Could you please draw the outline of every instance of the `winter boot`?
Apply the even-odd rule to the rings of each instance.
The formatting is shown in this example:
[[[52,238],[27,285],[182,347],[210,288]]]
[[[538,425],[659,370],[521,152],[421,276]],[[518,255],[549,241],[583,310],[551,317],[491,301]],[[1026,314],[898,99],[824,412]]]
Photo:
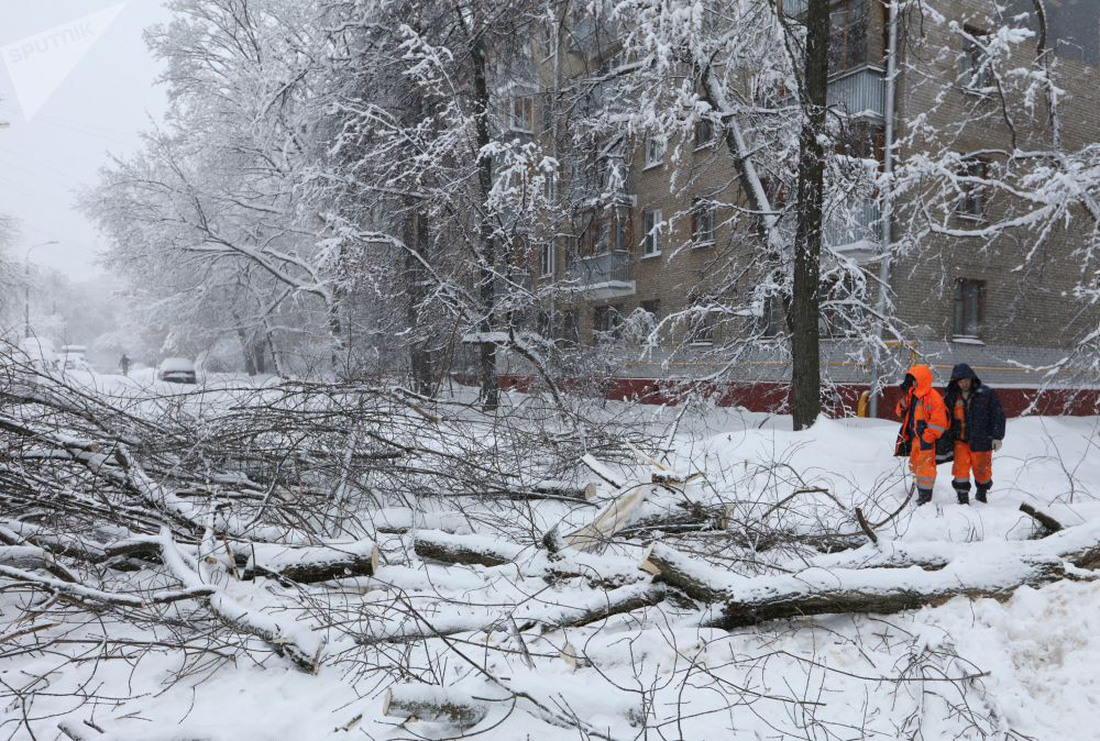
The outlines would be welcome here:
[[[970,482],[969,479],[965,481],[953,480],[952,485],[957,495],[958,501],[959,504],[968,505],[969,503]]]
[[[931,502],[932,496],[932,490],[928,489],[918,488],[917,491],[917,507]]]
[[[988,503],[987,498],[988,493],[992,485],[991,481],[984,484],[977,484],[976,498],[977,502]]]

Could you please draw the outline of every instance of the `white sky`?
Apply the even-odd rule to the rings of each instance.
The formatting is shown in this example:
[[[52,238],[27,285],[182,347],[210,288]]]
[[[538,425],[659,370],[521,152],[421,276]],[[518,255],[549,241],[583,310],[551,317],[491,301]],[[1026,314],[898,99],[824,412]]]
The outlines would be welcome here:
[[[94,261],[104,245],[94,228],[75,208],[76,189],[93,183],[108,154],[126,154],[138,147],[138,132],[149,127],[149,118],[159,119],[166,106],[162,90],[153,84],[161,68],[146,49],[141,33],[147,26],[168,20],[169,14],[158,0],[0,0],[0,122],[10,122],[10,128],[0,130],[0,210],[21,220],[22,238],[8,256],[22,262],[30,245],[55,239],[59,244],[34,248],[30,262],[57,268],[76,281],[103,274]]]

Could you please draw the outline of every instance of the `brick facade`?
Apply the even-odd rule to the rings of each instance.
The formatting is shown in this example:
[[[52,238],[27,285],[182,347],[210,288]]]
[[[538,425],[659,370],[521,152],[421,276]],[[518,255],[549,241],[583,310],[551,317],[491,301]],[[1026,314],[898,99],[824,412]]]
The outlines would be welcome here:
[[[1004,383],[1029,383],[1034,377],[1011,369],[1010,361],[1043,366],[1064,355],[1084,326],[1096,326],[1096,311],[1082,313],[1069,293],[1080,278],[1080,266],[1070,255],[1087,220],[1075,219],[1072,227],[1055,229],[1038,248],[1027,234],[1010,234],[982,241],[927,236],[893,264],[890,284],[896,299],[897,316],[907,327],[907,345],[930,359],[973,359],[984,367],[1001,368]],[[754,235],[731,229],[721,208],[717,212],[714,245],[692,246],[692,204],[696,198],[712,197],[723,203],[745,205],[722,141],[696,148],[693,142],[670,142],[661,163],[647,166],[645,141],[626,141],[624,157],[630,190],[624,202],[629,218],[627,249],[633,287],[621,287],[615,296],[596,297],[583,291],[557,299],[556,309],[575,312],[582,342],[590,343],[599,306],[611,306],[626,316],[638,308],[657,306],[661,319],[690,306],[694,292],[731,262],[747,263],[758,242]],[[896,104],[900,162],[943,145],[961,153],[1039,146],[1047,139],[1047,113],[1042,104],[1003,110],[995,97],[967,91],[957,82],[967,53],[960,29],[975,31],[999,26],[992,0],[926,0],[926,5],[943,15],[943,22],[924,21],[920,35],[902,24]],[[1063,104],[1064,146],[1071,149],[1100,139],[1100,99],[1093,95],[1068,96]],[[954,341],[955,283],[958,278],[981,282],[981,315],[976,338]],[[690,353],[667,365],[667,349],[657,351],[652,361],[625,361],[620,373],[636,377],[698,376],[713,371],[714,361],[692,364]],[[886,28],[884,5],[870,0],[864,68],[876,76],[885,68]],[[865,383],[870,369],[848,356],[843,342],[824,341],[823,354],[832,380]],[[1074,80],[1076,89],[1091,91],[1091,82],[1100,82],[1100,70],[1080,59],[1058,58],[1060,80]],[[927,194],[908,193],[896,206],[895,241],[922,227],[912,216]],[[667,223],[660,255],[645,255],[645,212],[658,209]],[[593,61],[563,50],[554,69],[556,85],[589,72]],[[782,381],[790,371],[782,361],[761,356],[752,367],[739,369],[745,378]],[[907,137],[918,118],[942,135],[935,144]],[[1017,43],[1010,65],[1025,66],[1034,55],[1034,43]],[[577,256],[558,249],[555,279],[565,277]],[[990,221],[1017,205],[993,199],[982,208]],[[726,289],[748,292],[756,276],[749,273]],[[979,222],[950,216],[945,224],[973,227]],[[671,336],[670,345],[685,337],[682,325]],[[1093,10],[1093,29],[1100,20],[1099,2]],[[672,152],[679,153],[674,187]],[[990,167],[1000,162],[993,153]]]

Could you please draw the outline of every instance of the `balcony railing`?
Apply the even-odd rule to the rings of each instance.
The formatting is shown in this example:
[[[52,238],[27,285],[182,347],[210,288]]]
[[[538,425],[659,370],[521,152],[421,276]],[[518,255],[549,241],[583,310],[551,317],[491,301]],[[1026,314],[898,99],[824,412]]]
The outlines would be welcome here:
[[[881,240],[881,230],[882,226],[880,204],[876,201],[867,199],[859,201],[835,210],[828,215],[824,227],[822,237],[825,245],[839,252],[851,251],[855,252],[874,251]]]
[[[596,298],[608,298],[634,294],[635,284],[632,277],[632,263],[630,253],[617,251],[586,257],[577,258],[569,265],[569,278],[576,283],[578,288]]]
[[[829,81],[827,95],[827,102],[830,107],[841,108],[847,115],[852,116],[871,114],[881,118],[885,113],[885,87],[884,72],[877,67],[865,66],[844,73]]]

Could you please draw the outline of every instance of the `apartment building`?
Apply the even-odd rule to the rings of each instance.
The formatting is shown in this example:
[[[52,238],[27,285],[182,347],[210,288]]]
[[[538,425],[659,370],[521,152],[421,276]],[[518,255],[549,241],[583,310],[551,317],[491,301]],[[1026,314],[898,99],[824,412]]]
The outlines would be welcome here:
[[[1015,406],[1022,408],[1026,390],[1039,385],[1041,373],[1020,366],[1046,366],[1065,356],[1084,327],[1097,325],[1096,307],[1083,309],[1071,294],[1080,279],[1080,264],[1071,257],[1085,223],[1076,219],[1055,229],[1040,240],[1008,230],[983,239],[955,235],[1000,222],[1015,204],[988,196],[985,188],[963,186],[949,197],[910,190],[896,198],[870,187],[850,197],[826,219],[823,236],[829,251],[863,265],[871,281],[881,278],[890,286],[904,339],[896,344],[899,364],[918,356],[944,373],[955,362],[970,362],[994,385],[1022,389]],[[749,291],[760,276],[747,269],[737,279],[728,279],[730,262],[751,263],[760,238],[721,210],[747,206],[737,174],[712,127],[703,123],[687,138],[673,142],[642,136],[620,137],[589,153],[568,152],[561,183],[576,206],[559,239],[544,246],[538,258],[538,283],[564,285],[541,314],[544,329],[585,346],[615,337],[626,318],[644,312],[657,321],[689,309],[706,283],[723,274],[725,291]],[[933,154],[959,153],[958,175],[991,176],[1007,153],[1044,140],[1051,117],[1041,103],[991,88],[1010,67],[1002,56],[996,69],[985,63],[991,35],[1016,11],[1028,12],[1030,3],[1004,8],[989,0],[933,0],[918,29],[914,15],[898,18],[893,46],[887,5],[879,0],[837,0],[833,3],[828,101],[833,115],[844,122],[837,150],[854,161],[871,162],[870,182],[886,165],[887,141],[894,141],[893,165]],[[1086,93],[1099,81],[1100,2],[1048,1],[1045,43],[1054,55],[1060,80],[1073,80],[1081,95],[1066,95],[1060,114],[1064,147],[1075,148],[1100,139],[1096,97]],[[555,144],[554,98],[546,90],[608,68],[618,51],[618,27],[582,18],[555,49],[544,49],[533,69],[536,83],[513,97],[513,128]],[[706,377],[724,362],[712,352],[725,329],[704,315],[669,324],[658,347],[644,353],[626,351],[616,373],[643,382]],[[843,323],[822,315],[824,363],[831,383],[850,386],[842,400],[849,401],[871,381],[874,369],[853,354]],[[790,376],[786,362],[764,350],[742,360],[728,374],[744,384],[780,388]],[[745,314],[763,336],[782,330],[778,308],[764,304]],[[920,208],[937,199],[949,210],[938,223],[943,234],[930,234]],[[883,240],[902,242],[923,229],[921,238],[883,269]],[[1098,384],[1090,372],[1068,370],[1061,380],[1073,388]],[[1019,43],[1012,53],[1024,67],[1035,43]],[[806,0],[785,0],[785,12],[798,17]],[[913,133],[921,127],[939,134],[934,142]],[[887,84],[892,55],[896,84]],[[600,105],[598,86],[587,104]],[[889,197],[891,218],[882,217]],[[733,395],[741,403],[754,395]],[[773,392],[755,398],[779,399]]]

